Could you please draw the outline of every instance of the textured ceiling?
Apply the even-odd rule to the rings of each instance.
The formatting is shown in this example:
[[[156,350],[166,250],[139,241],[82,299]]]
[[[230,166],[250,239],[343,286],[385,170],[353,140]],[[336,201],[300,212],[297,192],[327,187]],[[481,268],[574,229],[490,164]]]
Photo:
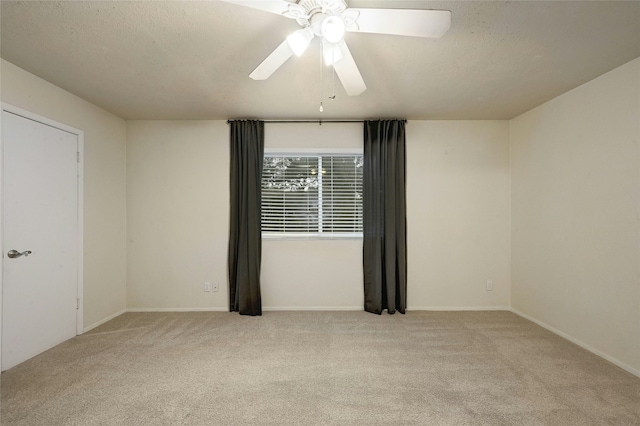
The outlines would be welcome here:
[[[290,33],[299,28],[294,20],[256,10],[219,1],[1,1],[1,57],[125,119],[217,119],[240,118],[286,119],[350,119],[395,117],[411,119],[509,119],[635,58],[640,57],[640,1],[349,1],[351,7],[446,9],[452,11],[452,28],[439,40],[357,33],[347,33],[346,40],[368,88],[361,96],[348,97],[331,71],[320,66],[320,47],[317,39],[301,58],[294,57],[266,81],[252,81],[247,75]],[[317,110],[322,97],[326,109],[323,114]],[[326,99],[335,91],[336,100]]]

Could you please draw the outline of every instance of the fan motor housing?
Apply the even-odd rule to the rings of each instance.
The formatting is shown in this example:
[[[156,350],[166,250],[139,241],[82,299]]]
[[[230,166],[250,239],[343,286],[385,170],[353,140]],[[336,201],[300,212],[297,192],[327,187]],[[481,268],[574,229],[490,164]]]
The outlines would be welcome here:
[[[333,15],[340,16],[347,8],[347,3],[343,0],[302,0],[295,6],[297,6],[304,10],[304,16],[299,16],[295,18],[298,24],[303,27],[312,26],[314,33],[319,36],[321,35],[321,29],[316,30],[313,26],[316,21],[318,21],[318,28],[325,17]],[[323,15],[320,20],[315,17],[319,14]]]

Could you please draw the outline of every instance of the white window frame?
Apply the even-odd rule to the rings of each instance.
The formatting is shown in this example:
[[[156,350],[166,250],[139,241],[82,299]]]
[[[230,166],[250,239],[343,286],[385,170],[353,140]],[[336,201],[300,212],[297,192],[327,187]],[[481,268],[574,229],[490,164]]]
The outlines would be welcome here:
[[[363,232],[347,233],[311,233],[277,232],[261,231],[262,239],[271,240],[347,240],[363,239]],[[299,148],[295,149],[287,148],[265,148],[264,152],[264,156],[279,156],[288,157],[303,156],[344,155],[363,155],[363,149],[353,148],[318,148],[311,149]],[[322,221],[321,213],[319,213],[319,220]],[[318,195],[321,195],[321,187]]]

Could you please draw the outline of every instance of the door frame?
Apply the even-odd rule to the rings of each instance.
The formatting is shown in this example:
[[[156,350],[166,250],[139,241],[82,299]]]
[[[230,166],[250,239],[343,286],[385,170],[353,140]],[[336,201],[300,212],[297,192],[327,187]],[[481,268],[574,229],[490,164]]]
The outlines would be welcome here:
[[[84,135],[83,131],[6,103],[1,102],[2,112],[6,112],[43,124],[66,132],[76,136],[78,143],[77,148],[78,152],[77,187],[77,198],[78,204],[77,209],[78,231],[77,240],[78,248],[77,269],[77,298],[78,302],[76,313],[76,335],[82,334],[83,330],[83,324],[84,300],[83,296],[84,280],[83,280],[84,252]],[[2,235],[2,228],[3,222],[2,211],[4,196],[2,192],[3,184],[3,161],[4,141],[0,136],[0,235]],[[0,262],[0,346],[2,341],[2,307],[3,303],[2,299],[3,281],[3,262]],[[0,250],[4,259],[5,248],[0,238]],[[2,124],[0,123],[0,134]]]

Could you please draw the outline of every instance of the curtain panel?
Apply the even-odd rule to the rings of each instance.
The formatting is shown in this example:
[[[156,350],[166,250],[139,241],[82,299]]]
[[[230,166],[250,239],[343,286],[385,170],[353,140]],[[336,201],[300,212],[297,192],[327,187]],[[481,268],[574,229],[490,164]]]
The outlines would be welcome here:
[[[230,127],[230,222],[228,260],[229,293],[230,311],[253,316],[262,314],[260,285],[261,251],[261,179],[264,151],[264,122],[252,120],[229,121]]]
[[[406,180],[405,139],[405,120],[400,120],[364,121],[363,217],[364,309],[369,312],[379,314],[386,309],[390,315],[398,311],[404,314],[406,309],[407,271],[406,250],[406,210],[405,187]]]

